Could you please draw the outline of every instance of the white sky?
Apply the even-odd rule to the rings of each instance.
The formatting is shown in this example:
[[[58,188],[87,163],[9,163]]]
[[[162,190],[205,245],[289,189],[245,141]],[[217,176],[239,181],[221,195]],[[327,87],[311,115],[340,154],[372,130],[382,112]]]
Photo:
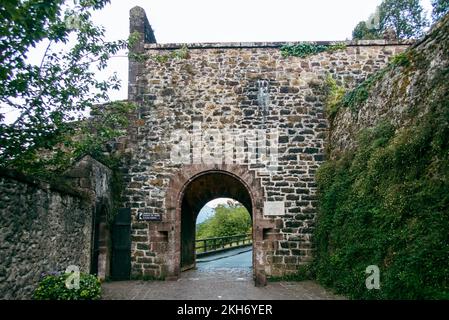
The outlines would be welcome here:
[[[145,9],[150,23],[154,30],[158,43],[223,42],[289,41],[345,40],[351,38],[352,30],[359,21],[365,20],[373,13],[382,0],[230,0],[223,1],[213,0],[132,0],[128,1],[118,0],[112,0],[110,5],[95,14],[93,19],[107,29],[107,40],[127,39],[129,32],[129,10],[137,5]],[[126,58],[113,58],[110,63],[109,72],[117,71],[122,82],[122,89],[118,92],[111,93],[111,100],[127,98],[128,67]],[[421,0],[426,10],[431,11],[430,0]]]

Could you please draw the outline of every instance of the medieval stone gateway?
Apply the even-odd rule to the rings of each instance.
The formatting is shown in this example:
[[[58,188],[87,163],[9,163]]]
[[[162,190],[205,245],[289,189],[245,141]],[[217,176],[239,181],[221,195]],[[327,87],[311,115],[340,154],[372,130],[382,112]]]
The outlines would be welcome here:
[[[311,242],[316,212],[316,195],[315,172],[324,159],[325,139],[329,125],[324,112],[326,96],[322,86],[328,76],[350,89],[386,65],[390,57],[404,50],[410,45],[406,42],[371,41],[347,42],[343,49],[332,52],[325,52],[304,58],[282,56],[280,49],[286,43],[158,44],[143,9],[136,7],[131,10],[130,31],[139,35],[140,40],[131,51],[145,59],[130,59],[129,76],[129,99],[139,106],[126,147],[131,157],[126,167],[124,207],[131,208],[132,225],[131,264],[131,276],[178,277],[181,271],[195,264],[193,251],[195,219],[202,206],[216,197],[231,197],[241,202],[252,215],[254,247],[254,275],[257,284],[264,284],[267,277],[284,275],[295,272],[299,266],[310,262],[313,256]],[[253,144],[259,131],[267,138],[264,142],[266,161],[259,161],[251,155],[262,145]],[[241,144],[226,144],[243,136],[247,139]],[[174,162],[173,151],[176,147],[181,158]],[[142,216],[152,217],[152,221],[140,221]]]
[[[325,113],[326,96],[325,83],[330,77],[349,90],[386,65],[391,57],[407,49],[411,43],[406,41],[393,42],[384,40],[347,42],[336,50],[300,57],[282,55],[281,47],[296,43],[224,43],[158,44],[143,9],[135,6],[130,13],[130,32],[139,39],[130,51],[128,100],[138,105],[126,135],[109,146],[121,157],[121,180],[113,182],[114,171],[89,156],[83,157],[64,175],[65,184],[48,184],[0,169],[1,218],[0,233],[4,259],[0,259],[0,295],[6,298],[30,298],[42,272],[65,269],[69,265],[78,265],[83,272],[97,273],[101,279],[177,279],[182,271],[195,266],[195,221],[200,210],[208,201],[221,197],[230,197],[242,203],[251,215],[253,224],[253,272],[256,285],[264,285],[269,277],[291,274],[313,259],[312,239],[317,207],[315,172],[325,160],[325,143],[330,125]],[[339,130],[339,138],[334,137],[333,144],[344,147],[350,138]],[[358,116],[368,126],[374,121],[360,110]],[[115,196],[116,189],[121,189],[121,196]]]

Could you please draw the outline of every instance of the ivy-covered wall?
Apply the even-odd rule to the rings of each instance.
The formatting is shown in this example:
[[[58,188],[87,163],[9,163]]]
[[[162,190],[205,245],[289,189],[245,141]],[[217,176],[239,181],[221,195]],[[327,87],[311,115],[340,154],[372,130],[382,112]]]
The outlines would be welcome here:
[[[330,159],[317,171],[319,211],[314,239],[316,254],[312,270],[319,282],[353,298],[414,299],[449,299],[449,15],[425,38],[407,51],[394,58],[388,67],[354,90],[341,97],[334,110],[327,151]],[[365,285],[366,267],[376,264],[380,270],[380,289],[368,290]]]

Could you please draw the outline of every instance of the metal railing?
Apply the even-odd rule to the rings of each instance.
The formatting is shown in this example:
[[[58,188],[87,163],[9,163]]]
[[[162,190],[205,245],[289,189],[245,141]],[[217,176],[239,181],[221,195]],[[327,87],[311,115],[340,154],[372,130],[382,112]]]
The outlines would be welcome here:
[[[244,246],[252,244],[252,234],[244,234],[242,235],[238,235],[212,238],[198,239],[194,242],[196,242],[195,250],[197,255],[204,255],[216,252]]]

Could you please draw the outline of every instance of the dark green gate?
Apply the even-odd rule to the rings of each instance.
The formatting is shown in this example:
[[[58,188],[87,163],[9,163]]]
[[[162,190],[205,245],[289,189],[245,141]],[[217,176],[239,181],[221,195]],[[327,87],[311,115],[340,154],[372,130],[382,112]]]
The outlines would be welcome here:
[[[112,231],[112,250],[111,273],[111,280],[130,280],[131,262],[131,212],[129,208],[121,208],[114,220]]]

